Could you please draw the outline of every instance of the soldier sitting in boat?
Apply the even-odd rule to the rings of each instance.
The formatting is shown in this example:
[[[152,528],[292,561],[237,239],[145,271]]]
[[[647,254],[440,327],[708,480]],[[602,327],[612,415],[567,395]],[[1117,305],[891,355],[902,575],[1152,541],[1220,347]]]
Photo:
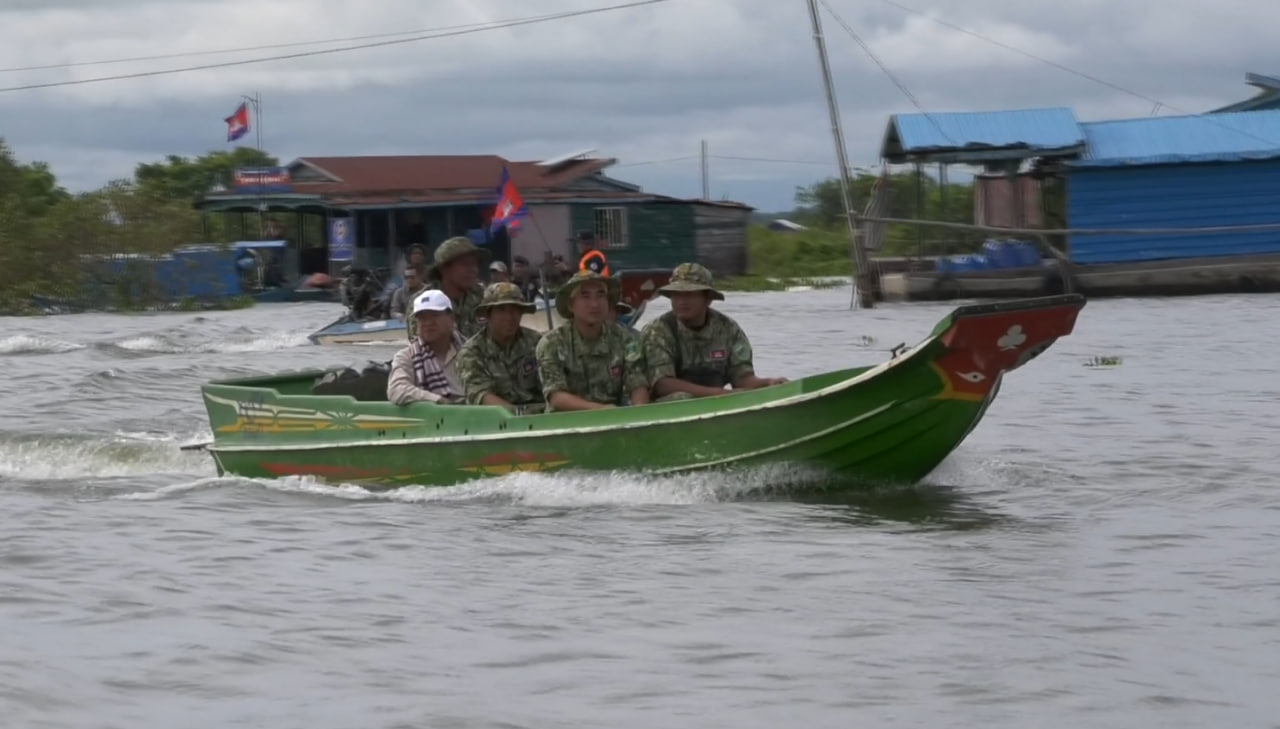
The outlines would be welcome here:
[[[489,285],[477,310],[478,315],[486,319],[482,331],[467,341],[458,356],[457,368],[464,387],[467,404],[501,406],[517,414],[542,413],[545,409],[537,368],[536,349],[541,333],[520,325],[523,314],[535,312],[536,307],[525,300],[518,286],[512,283],[499,282]]]
[[[379,318],[382,306],[378,284],[368,270],[362,266],[356,265],[348,268],[340,287],[341,301],[348,309],[350,317],[356,321]]]
[[[531,270],[529,261],[526,257],[518,255],[513,257],[512,282],[519,286],[526,301],[535,302],[539,294],[537,274]]]
[[[649,403],[649,388],[642,364],[639,342],[631,337],[610,315],[610,309],[618,303],[622,287],[618,281],[587,270],[576,273],[556,292],[556,310],[568,321],[544,335],[537,347],[538,370],[549,411],[586,410],[617,406],[628,402],[637,405]]]
[[[724,299],[724,295],[713,287],[713,276],[708,269],[698,263],[684,263],[675,268],[668,284],[657,291],[671,300],[672,310],[646,325],[641,333],[648,372],[654,394],[661,401],[718,395],[724,393],[724,387],[729,384],[735,389],[755,389],[788,382],[786,378],[760,378],[754,372],[752,348],[746,335],[733,319],[711,308],[711,301]]]
[[[426,289],[425,277],[426,266],[421,263],[412,263],[404,270],[404,284],[396,290],[391,297],[390,314],[394,319],[405,319],[416,297]]]
[[[459,236],[445,240],[435,251],[433,264],[427,271],[428,288],[443,291],[451,301],[458,329],[465,338],[469,338],[479,331],[480,327],[476,317],[476,309],[483,297],[484,288],[479,282],[479,268],[491,259],[490,251],[475,246],[468,238]]]
[[[401,406],[419,402],[455,404],[463,401],[464,388],[456,368],[456,358],[465,341],[456,328],[452,304],[444,292],[437,290],[427,290],[414,300],[413,317],[417,325],[417,335],[413,341],[394,356],[387,386],[387,401]]]

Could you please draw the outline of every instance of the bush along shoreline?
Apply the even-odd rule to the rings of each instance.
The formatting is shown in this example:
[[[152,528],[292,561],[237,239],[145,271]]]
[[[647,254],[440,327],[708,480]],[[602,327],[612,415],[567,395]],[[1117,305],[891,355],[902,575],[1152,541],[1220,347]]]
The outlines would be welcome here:
[[[0,315],[33,315],[80,311],[140,311],[232,309],[253,305],[253,297],[215,293],[199,298],[177,298],[165,289],[151,265],[100,265],[114,257],[164,256],[185,243],[225,244],[244,236],[245,231],[232,229],[220,216],[212,216],[207,224],[192,204],[214,180],[228,180],[235,167],[276,164],[275,158],[245,147],[192,159],[171,156],[161,163],[138,165],[133,179],[112,181],[98,190],[74,194],[61,187],[49,167],[41,162],[19,163],[8,146],[0,139]]]

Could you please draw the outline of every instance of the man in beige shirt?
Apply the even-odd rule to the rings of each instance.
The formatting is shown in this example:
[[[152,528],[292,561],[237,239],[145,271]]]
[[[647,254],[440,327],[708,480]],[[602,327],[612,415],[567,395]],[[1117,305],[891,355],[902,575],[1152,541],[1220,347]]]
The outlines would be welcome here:
[[[455,359],[465,340],[456,328],[452,302],[443,291],[432,289],[422,293],[414,300],[413,314],[417,327],[417,336],[393,358],[387,389],[388,402],[403,406],[418,402],[431,402],[443,404],[463,403],[464,389],[456,368]]]

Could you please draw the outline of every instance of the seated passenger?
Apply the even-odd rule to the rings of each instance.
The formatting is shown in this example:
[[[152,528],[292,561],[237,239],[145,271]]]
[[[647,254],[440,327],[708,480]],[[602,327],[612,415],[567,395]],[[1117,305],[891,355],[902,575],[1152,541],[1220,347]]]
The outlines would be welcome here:
[[[412,263],[404,270],[404,284],[395,290],[391,297],[390,314],[393,319],[404,319],[408,313],[414,300],[426,288],[425,277],[426,265],[419,263]]]
[[[371,277],[368,269],[357,265],[349,268],[340,288],[342,304],[348,308],[351,320],[358,321],[376,318],[381,304],[378,298],[377,282]]]
[[[587,410],[618,406],[629,400],[635,406],[649,402],[648,383],[641,364],[640,342],[626,333],[625,328],[610,319],[610,309],[618,303],[621,283],[588,270],[576,273],[557,292],[555,302],[557,310],[567,321],[542,337],[536,349],[539,375],[549,411]]]
[[[464,343],[462,336],[456,329],[452,305],[447,294],[438,290],[427,290],[414,301],[413,316],[417,326],[417,337],[395,355],[387,385],[387,400],[401,406],[417,402],[462,403],[464,390],[455,365],[456,358]]]
[[[541,334],[520,324],[523,314],[535,311],[537,307],[525,300],[519,286],[502,282],[489,285],[477,310],[477,317],[486,319],[480,332],[466,342],[458,356],[456,364],[464,389],[467,404],[499,405],[517,414],[541,413],[545,410],[537,368],[536,350]]]
[[[755,389],[788,382],[786,378],[762,378],[755,375],[752,348],[746,335],[734,320],[710,307],[711,300],[724,300],[723,294],[715,289],[711,272],[699,263],[685,263],[675,267],[669,283],[657,291],[671,300],[672,310],[646,325],[641,334],[649,379],[653,384],[654,395],[661,401],[718,395],[724,393],[724,387],[729,384],[735,389]]]

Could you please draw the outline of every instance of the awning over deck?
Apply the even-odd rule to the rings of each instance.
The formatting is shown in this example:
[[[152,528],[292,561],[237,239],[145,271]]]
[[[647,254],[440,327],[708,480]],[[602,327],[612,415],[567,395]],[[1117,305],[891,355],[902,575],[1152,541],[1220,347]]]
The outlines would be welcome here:
[[[881,147],[881,157],[891,163],[915,162],[984,165],[1036,157],[1073,157],[1084,151],[1086,143],[1084,132],[1070,108],[1045,108],[987,112],[954,112],[894,115],[890,119]]]

